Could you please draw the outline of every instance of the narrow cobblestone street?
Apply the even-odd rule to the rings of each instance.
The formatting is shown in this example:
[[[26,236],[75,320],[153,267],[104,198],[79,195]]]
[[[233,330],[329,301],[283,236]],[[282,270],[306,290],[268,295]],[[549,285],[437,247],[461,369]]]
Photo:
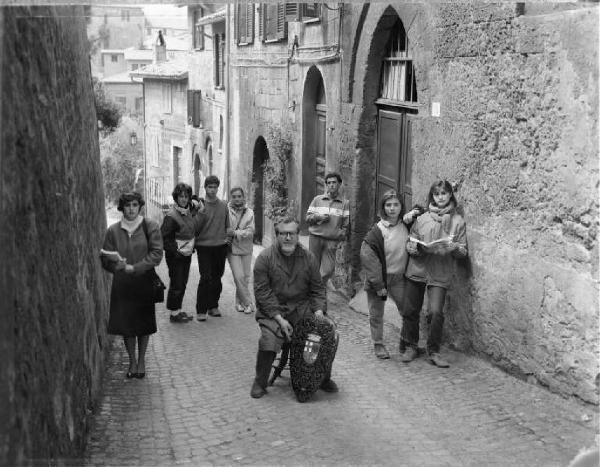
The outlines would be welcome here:
[[[157,307],[159,332],[151,337],[147,361],[147,377],[142,380],[126,380],[127,360],[121,341],[115,340],[106,376],[105,393],[90,435],[85,465],[298,465],[446,465],[451,466],[512,465],[566,466],[582,447],[593,445],[598,424],[597,407],[585,406],[509,376],[481,360],[449,351],[450,369],[435,368],[422,358],[408,365],[399,362],[397,347],[398,330],[387,324],[386,339],[393,358],[381,361],[373,357],[366,316],[348,308],[343,299],[330,292],[330,313],[338,323],[340,345],[332,374],[341,389],[337,395],[319,391],[309,403],[297,403],[291,389],[287,370],[262,400],[249,398],[259,331],[253,316],[234,311],[231,274],[227,266],[220,309],[224,316],[201,323],[171,324],[163,304]],[[188,312],[193,311],[198,274],[195,255],[184,305]],[[166,263],[161,263],[158,274],[167,279]]]

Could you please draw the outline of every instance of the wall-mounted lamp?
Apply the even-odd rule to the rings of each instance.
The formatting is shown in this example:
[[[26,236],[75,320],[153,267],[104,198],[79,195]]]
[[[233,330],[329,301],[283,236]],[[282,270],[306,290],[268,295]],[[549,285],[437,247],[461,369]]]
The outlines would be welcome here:
[[[136,146],[137,142],[137,135],[135,131],[134,131],[130,133],[130,142],[131,146]]]

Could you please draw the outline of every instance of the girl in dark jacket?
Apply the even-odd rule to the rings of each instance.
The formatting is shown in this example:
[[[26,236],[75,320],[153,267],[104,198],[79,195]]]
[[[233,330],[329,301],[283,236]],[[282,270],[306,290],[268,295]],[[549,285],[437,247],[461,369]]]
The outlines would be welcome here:
[[[381,359],[389,359],[389,354],[383,343],[383,319],[385,301],[389,295],[394,301],[400,313],[403,301],[405,282],[404,275],[408,259],[406,245],[409,235],[408,230],[404,223],[410,224],[420,212],[418,206],[402,217],[403,207],[396,191],[390,190],[383,194],[380,204],[380,216],[381,220],[374,225],[365,238],[361,246],[360,255],[362,266],[365,273],[365,289],[367,294],[371,335],[374,346],[375,355]]]
[[[185,322],[192,320],[192,316],[181,310],[184,296],[189,276],[190,265],[195,243],[195,217],[202,208],[203,204],[192,204],[192,187],[184,183],[179,183],[174,188],[172,196],[175,203],[164,217],[161,230],[170,280],[166,306],[170,313],[170,321],[178,323]]]
[[[443,311],[447,289],[451,286],[455,259],[467,256],[466,224],[463,218],[457,211],[457,203],[451,184],[446,180],[435,182],[430,189],[428,199],[428,212],[418,218],[412,227],[406,248],[410,256],[406,271],[406,283],[403,322],[400,347],[405,349],[400,360],[410,363],[417,355],[417,347],[419,336],[419,318],[425,292],[427,291],[430,322],[427,349],[430,362],[439,367],[446,367],[450,365],[439,355],[444,318]]]

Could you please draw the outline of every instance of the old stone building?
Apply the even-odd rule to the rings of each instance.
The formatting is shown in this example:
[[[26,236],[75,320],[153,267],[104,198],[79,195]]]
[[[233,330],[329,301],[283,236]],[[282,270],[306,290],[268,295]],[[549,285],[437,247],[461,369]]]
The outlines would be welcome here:
[[[142,82],[144,100],[143,123],[143,136],[145,151],[145,191],[147,203],[146,211],[149,216],[161,220],[163,210],[172,202],[171,193],[175,184],[184,179],[187,166],[184,162],[185,130],[187,112],[188,60],[187,55],[173,60],[166,60],[166,45],[156,44],[154,49],[155,55],[153,63],[130,72],[131,77]]]
[[[515,373],[531,377],[552,389],[590,401],[598,401],[598,247],[598,9],[595,4],[461,3],[375,3],[241,4],[232,12],[230,29],[235,32],[230,45],[231,129],[231,182],[251,189],[262,186],[259,168],[278,143],[268,138],[274,126],[289,133],[294,153],[287,173],[289,194],[303,214],[311,197],[321,189],[323,171],[337,169],[343,174],[346,195],[351,199],[352,234],[348,250],[340,252],[337,273],[342,284],[354,287],[359,274],[358,247],[374,218],[377,195],[390,186],[400,189],[407,205],[424,201],[430,184],[441,177],[455,182],[467,221],[470,257],[456,269],[457,280],[448,300],[446,341],[459,349],[475,351]],[[256,212],[263,197],[259,192],[254,198]]]
[[[351,201],[351,238],[338,252],[335,284],[352,295],[360,289],[359,246],[376,216],[377,195],[391,186],[401,191],[405,205],[424,204],[430,184],[439,178],[453,181],[467,222],[470,257],[456,268],[456,283],[447,300],[446,342],[459,349],[474,352],[509,370],[564,394],[572,394],[587,401],[598,402],[598,138],[598,6],[594,3],[455,3],[375,2],[357,3],[189,5],[189,24],[194,34],[188,79],[188,119],[183,150],[188,180],[198,191],[200,172],[220,175],[226,187],[240,184],[250,193],[257,220],[257,239],[269,243],[272,231],[269,213],[275,182],[284,188],[290,207],[302,218],[313,196],[323,190],[323,176],[328,169],[342,172],[344,193]],[[283,157],[283,173],[273,174],[273,159]]]
[[[0,465],[36,465],[74,458],[83,448],[92,410],[100,391],[105,357],[110,347],[106,327],[109,294],[107,276],[101,268],[98,256],[106,226],[96,118],[83,11],[82,7],[2,7],[0,11],[1,150],[0,177],[2,225],[0,247],[2,258],[0,285],[2,296],[0,327]]]

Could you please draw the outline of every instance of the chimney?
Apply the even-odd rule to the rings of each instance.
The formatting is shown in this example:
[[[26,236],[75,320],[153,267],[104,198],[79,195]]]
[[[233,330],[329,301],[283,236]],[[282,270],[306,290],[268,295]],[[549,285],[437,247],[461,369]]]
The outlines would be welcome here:
[[[154,48],[154,53],[153,62],[154,64],[166,61],[167,58],[166,53],[166,44],[162,34],[162,30],[159,30],[157,39]]]

